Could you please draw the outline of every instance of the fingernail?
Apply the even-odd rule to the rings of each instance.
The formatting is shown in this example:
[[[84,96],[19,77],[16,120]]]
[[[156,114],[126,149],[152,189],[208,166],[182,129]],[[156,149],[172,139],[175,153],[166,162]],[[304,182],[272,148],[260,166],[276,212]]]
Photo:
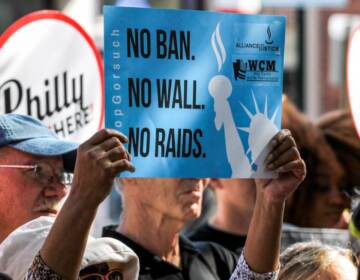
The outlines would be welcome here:
[[[276,169],[277,174],[278,173],[279,173],[283,171],[283,167],[282,166]]]
[[[277,141],[276,139],[273,139],[270,143],[271,146],[274,147],[276,145]]]
[[[270,163],[272,164],[270,164],[266,167],[268,167],[268,169],[273,169],[274,168],[274,164]]]
[[[266,163],[270,162],[273,158],[274,157],[273,154],[269,154],[265,160]]]

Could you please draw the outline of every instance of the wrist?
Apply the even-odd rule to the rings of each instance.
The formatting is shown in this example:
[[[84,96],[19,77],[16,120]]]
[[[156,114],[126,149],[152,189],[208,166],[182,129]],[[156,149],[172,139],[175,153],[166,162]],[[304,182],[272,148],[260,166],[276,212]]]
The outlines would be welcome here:
[[[92,200],[87,198],[86,196],[79,192],[75,191],[71,191],[63,207],[69,207],[81,214],[81,216],[91,216],[95,215],[99,204]]]
[[[263,192],[261,191],[257,191],[256,198],[256,203],[260,203],[262,205],[269,207],[280,207],[280,208],[285,206],[285,202],[286,200],[282,198],[279,198],[267,195]]]
[[[262,194],[258,195],[257,195],[256,199],[255,208],[256,208],[267,215],[273,213],[276,215],[282,214],[285,208],[285,201],[283,200],[275,200],[266,196]]]

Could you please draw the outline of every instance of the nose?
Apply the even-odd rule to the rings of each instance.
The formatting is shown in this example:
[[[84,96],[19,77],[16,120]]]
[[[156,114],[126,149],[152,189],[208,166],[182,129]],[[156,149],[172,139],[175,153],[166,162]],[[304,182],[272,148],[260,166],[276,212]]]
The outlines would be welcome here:
[[[64,184],[57,182],[52,184],[51,184],[43,189],[43,195],[46,197],[58,198],[59,200],[63,198],[67,195],[69,191]]]
[[[330,193],[329,194],[329,200],[328,200],[330,204],[338,206],[348,207],[349,202],[345,194],[342,192],[336,189],[332,189]]]

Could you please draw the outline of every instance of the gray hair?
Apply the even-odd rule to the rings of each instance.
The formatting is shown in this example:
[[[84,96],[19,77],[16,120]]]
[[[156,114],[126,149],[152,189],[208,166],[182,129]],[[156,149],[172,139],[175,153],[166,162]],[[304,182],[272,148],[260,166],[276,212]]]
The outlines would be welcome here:
[[[333,246],[325,245],[319,242],[300,242],[288,247],[280,256],[281,266],[278,280],[298,280],[313,279],[322,272],[327,270],[329,266],[335,262],[339,257],[343,257],[347,259],[355,265],[353,255],[351,250]]]

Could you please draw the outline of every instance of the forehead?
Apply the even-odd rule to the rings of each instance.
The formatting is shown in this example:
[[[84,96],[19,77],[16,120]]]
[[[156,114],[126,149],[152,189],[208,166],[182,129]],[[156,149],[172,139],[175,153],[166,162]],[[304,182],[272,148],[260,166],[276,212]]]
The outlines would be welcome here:
[[[55,167],[62,167],[63,165],[63,161],[61,156],[50,156],[52,157],[40,156],[34,155],[27,153],[21,151],[8,146],[4,147],[0,147],[0,164],[21,164],[40,163],[45,162],[43,163],[48,163]]]

